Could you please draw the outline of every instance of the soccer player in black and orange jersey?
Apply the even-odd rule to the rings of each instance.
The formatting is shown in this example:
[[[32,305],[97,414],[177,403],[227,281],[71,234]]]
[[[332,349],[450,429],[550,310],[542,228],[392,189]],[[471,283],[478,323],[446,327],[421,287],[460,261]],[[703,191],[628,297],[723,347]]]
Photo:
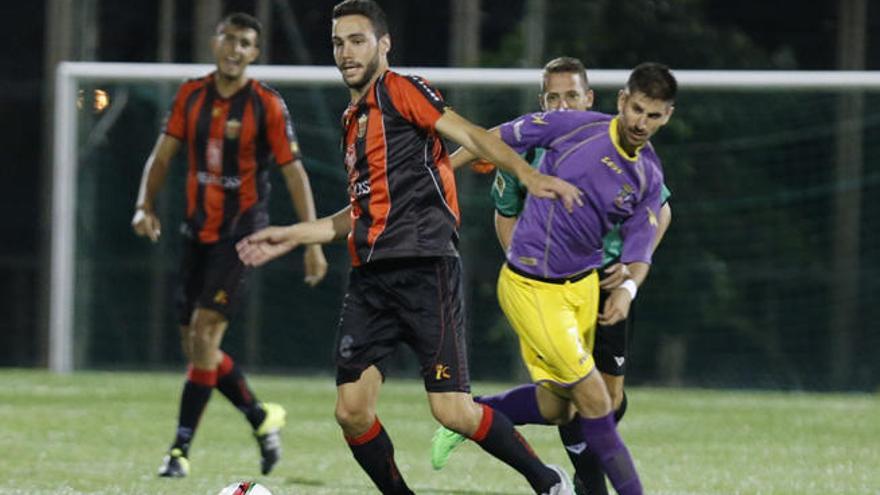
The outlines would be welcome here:
[[[459,214],[454,177],[441,135],[516,174],[534,196],[559,199],[568,210],[581,203],[580,192],[565,181],[538,173],[496,137],[449,110],[439,92],[420,77],[402,75],[388,70],[387,54],[392,45],[383,11],[372,0],[347,0],[334,7],[332,33],[335,60],[352,98],[343,118],[343,151],[348,180],[350,205],[331,216],[286,227],[271,227],[245,238],[237,246],[245,264],[257,266],[290,251],[299,244],[324,243],[347,236],[352,268],[337,334],[336,357],[337,404],[335,414],[354,457],[383,494],[412,494],[396,465],[392,441],[375,413],[386,360],[398,345],[405,342],[418,356],[431,411],[439,423],[476,441],[484,450],[522,473],[536,493],[572,494],[571,482],[560,468],[543,465],[504,415],[472,401],[469,384],[458,241]]]
[[[187,81],[179,88],[168,120],[145,166],[132,223],[135,232],[155,242],[160,234],[160,223],[154,212],[154,202],[174,155],[185,145],[187,151],[186,216],[182,229],[185,244],[177,295],[182,346],[190,366],[181,396],[177,435],[159,470],[160,477],[183,477],[189,472],[188,450],[200,418],[215,387],[249,420],[260,448],[262,473],[267,474],[278,460],[281,451],[279,431],[285,421],[285,410],[279,405],[257,401],[239,366],[219,348],[229,319],[245,295],[247,268],[242,264],[235,251],[236,241],[268,224],[269,170],[277,167],[283,175],[297,214],[302,221],[315,220],[314,202],[288,111],[280,95],[268,86],[246,77],[245,70],[259,55],[260,22],[247,14],[235,13],[219,22],[213,42],[216,70],[203,78]],[[317,284],[326,274],[327,264],[319,244],[305,249],[306,284]]]

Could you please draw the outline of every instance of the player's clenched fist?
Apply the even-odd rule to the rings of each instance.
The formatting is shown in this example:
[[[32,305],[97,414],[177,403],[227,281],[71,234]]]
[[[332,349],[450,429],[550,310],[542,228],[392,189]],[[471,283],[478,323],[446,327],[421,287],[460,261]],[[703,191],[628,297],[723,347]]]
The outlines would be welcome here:
[[[161,228],[159,219],[153,212],[139,206],[136,210],[132,220],[132,226],[134,231],[138,236],[147,237],[153,242],[157,242],[158,239],[161,233]]]

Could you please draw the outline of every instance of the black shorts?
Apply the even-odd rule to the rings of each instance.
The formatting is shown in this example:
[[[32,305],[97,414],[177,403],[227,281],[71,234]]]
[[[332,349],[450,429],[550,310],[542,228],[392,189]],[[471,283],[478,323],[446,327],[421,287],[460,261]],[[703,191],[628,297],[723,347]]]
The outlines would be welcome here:
[[[426,390],[430,392],[470,392],[465,332],[460,260],[455,257],[438,257],[434,258],[403,258],[377,261],[352,269],[347,292],[344,299],[336,338],[335,357],[337,370],[336,385],[357,381],[365,369],[375,364],[384,375],[385,370],[383,364],[401,342],[407,344],[415,353],[418,359]]]
[[[237,254],[234,240],[223,240],[210,244],[204,244],[191,240],[185,240],[176,295],[176,302],[178,313],[178,320],[181,325],[189,325],[195,308],[200,307],[214,310],[230,319],[246,295],[246,276],[250,269],[244,266]]]
[[[632,338],[635,314],[635,300],[630,307],[628,318],[610,326],[597,325],[593,355],[598,369],[603,373],[615,376],[623,376],[626,370],[627,350],[628,339]],[[605,302],[610,293],[604,290],[600,292],[599,306],[601,312],[604,307]]]

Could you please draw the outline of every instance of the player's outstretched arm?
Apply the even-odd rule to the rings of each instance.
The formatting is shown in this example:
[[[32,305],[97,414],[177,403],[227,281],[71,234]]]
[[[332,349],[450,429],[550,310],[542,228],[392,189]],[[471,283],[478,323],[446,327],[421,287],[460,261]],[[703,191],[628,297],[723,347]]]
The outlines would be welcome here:
[[[179,150],[182,144],[180,140],[165,134],[161,134],[145,164],[141,180],[134,214],[131,222],[134,232],[139,236],[147,237],[153,242],[157,242],[161,232],[160,222],[154,211],[154,199],[164,183],[172,158]]]
[[[260,266],[291,251],[300,245],[309,244],[324,244],[345,236],[350,230],[350,207],[346,207],[333,215],[309,222],[303,222],[288,226],[276,226],[268,227],[246,237],[239,241],[236,246],[239,257],[246,266]]]
[[[482,128],[473,124],[450,109],[446,109],[434,126],[443,136],[456,142],[478,157],[495,164],[501,168],[514,174],[527,189],[529,193],[538,197],[560,199],[568,211],[572,211],[574,205],[582,206],[581,191],[571,184],[558,178],[544,175],[533,169],[512,149],[497,136]]]

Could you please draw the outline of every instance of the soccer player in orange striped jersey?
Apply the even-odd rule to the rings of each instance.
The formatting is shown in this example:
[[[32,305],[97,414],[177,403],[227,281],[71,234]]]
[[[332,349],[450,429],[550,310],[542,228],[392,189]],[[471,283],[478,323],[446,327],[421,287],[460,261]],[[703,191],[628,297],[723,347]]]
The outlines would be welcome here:
[[[246,77],[246,69],[259,55],[260,22],[247,14],[235,13],[219,22],[212,44],[217,70],[204,77],[185,82],[177,92],[167,123],[145,165],[132,224],[136,233],[156,242],[161,234],[159,220],[154,211],[155,198],[163,183],[173,157],[185,145],[188,159],[185,220],[182,229],[185,239],[177,297],[182,347],[190,366],[181,396],[177,434],[159,471],[160,477],[184,477],[189,470],[188,451],[200,417],[215,387],[243,413],[252,426],[260,448],[263,474],[268,474],[280,456],[280,430],[286,414],[280,405],[259,402],[248,385],[240,368],[219,348],[230,318],[245,296],[248,269],[237,256],[235,242],[268,224],[269,172],[277,168],[283,175],[298,217],[304,221],[315,220],[314,202],[288,111],[280,95],[268,86]],[[323,279],[328,266],[319,244],[305,247],[305,282],[313,286]]]
[[[564,181],[537,173],[501,140],[450,110],[439,92],[421,77],[402,75],[388,70],[387,54],[392,46],[384,13],[372,0],[347,0],[334,7],[332,33],[335,61],[352,96],[343,118],[344,165],[349,179],[349,205],[335,214],[315,221],[261,231],[239,242],[239,254],[247,265],[260,265],[304,243],[324,243],[347,236],[353,266],[339,324],[336,350],[337,418],[354,457],[383,494],[412,494],[396,465],[392,441],[375,413],[387,358],[401,342],[407,344],[418,356],[430,409],[439,423],[474,440],[478,445],[522,474],[537,493],[573,493],[569,478],[559,468],[546,466],[539,460],[504,415],[473,402],[470,392],[461,288],[461,267],[457,251],[459,215],[454,178],[442,136],[456,142],[478,155],[514,172],[534,196],[559,199],[569,211],[581,203],[579,191]]]

